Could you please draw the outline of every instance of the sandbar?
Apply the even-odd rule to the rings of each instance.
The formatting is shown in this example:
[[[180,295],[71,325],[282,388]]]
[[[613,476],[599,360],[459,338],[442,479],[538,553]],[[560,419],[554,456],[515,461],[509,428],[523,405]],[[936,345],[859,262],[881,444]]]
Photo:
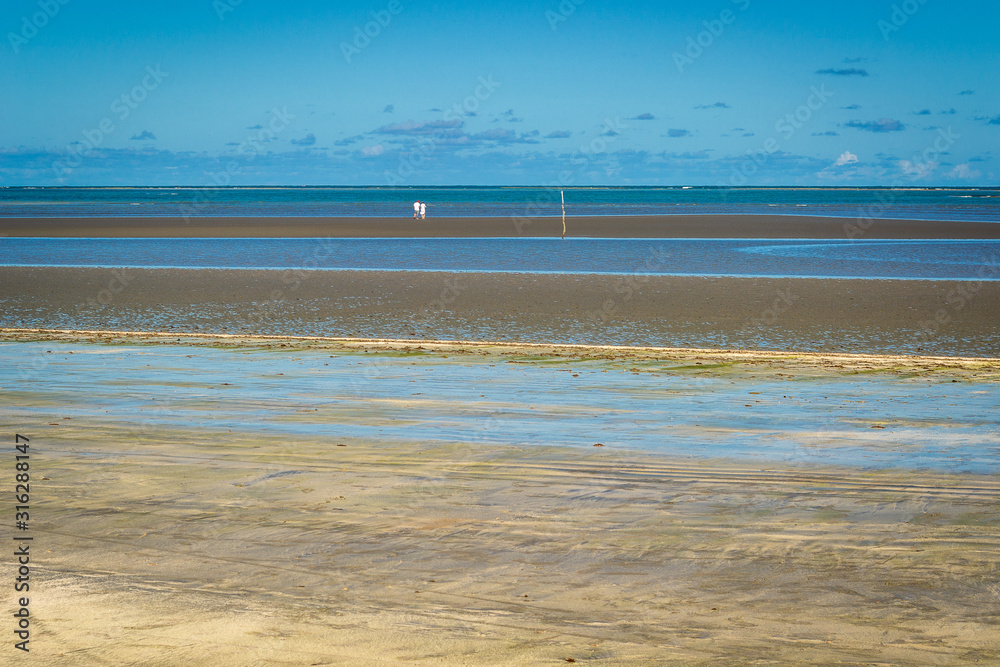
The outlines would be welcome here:
[[[359,217],[216,217],[0,218],[0,236],[69,237],[408,237],[560,237],[564,231],[559,217],[528,217],[514,214],[508,217],[435,218],[418,221],[404,216],[397,218]],[[570,216],[566,222],[566,237],[641,238],[764,238],[857,239],[1000,239],[1000,224],[993,222],[920,220],[767,215],[661,215],[657,216]]]
[[[0,327],[14,328],[72,329],[316,336],[371,339],[460,340],[557,344],[614,345],[786,351],[1000,357],[1000,281],[958,281],[642,276],[361,271],[162,269],[114,269],[55,267],[0,267]]]

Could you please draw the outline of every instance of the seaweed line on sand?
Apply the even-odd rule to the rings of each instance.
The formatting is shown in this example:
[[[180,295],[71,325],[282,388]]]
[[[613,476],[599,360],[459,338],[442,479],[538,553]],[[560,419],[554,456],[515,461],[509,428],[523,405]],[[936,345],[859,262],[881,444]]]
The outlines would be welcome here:
[[[21,328],[0,328],[0,340],[15,341],[72,341],[129,344],[213,344],[231,346],[264,346],[278,344],[314,349],[419,351],[425,353],[496,355],[525,354],[546,357],[572,356],[581,359],[589,358],[606,359],[610,357],[640,361],[723,361],[833,368],[840,370],[914,370],[918,371],[941,370],[1000,373],[1000,357],[958,357],[848,353],[824,353],[795,351],[743,350],[606,345],[562,344],[519,342],[361,338],[283,335],[259,335],[212,333]]]

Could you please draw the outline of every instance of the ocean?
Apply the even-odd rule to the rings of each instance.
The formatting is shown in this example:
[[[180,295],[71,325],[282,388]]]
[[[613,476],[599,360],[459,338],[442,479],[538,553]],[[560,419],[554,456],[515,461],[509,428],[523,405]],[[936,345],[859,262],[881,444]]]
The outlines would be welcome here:
[[[461,238],[174,238],[52,238],[0,237],[0,266],[61,266],[94,267],[355,270],[648,275],[962,280],[967,281],[1000,280],[1000,240],[891,240],[719,239]]]
[[[428,203],[428,217],[532,217],[561,215],[560,189],[543,187],[246,187],[217,188],[157,187],[72,188],[68,187],[4,187],[0,189],[0,217],[391,217],[412,215],[412,202],[418,199]],[[974,221],[1000,221],[1000,188],[769,188],[671,187],[577,187],[564,189],[567,216],[607,216],[693,214],[764,214],[860,218]]]

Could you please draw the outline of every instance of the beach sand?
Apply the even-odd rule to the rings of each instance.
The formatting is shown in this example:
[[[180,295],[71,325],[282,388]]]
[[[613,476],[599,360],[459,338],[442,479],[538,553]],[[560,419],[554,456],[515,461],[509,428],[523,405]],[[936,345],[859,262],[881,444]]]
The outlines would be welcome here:
[[[37,435],[43,475],[36,539],[39,589],[32,597],[40,622],[34,664],[414,664],[540,664],[566,661],[630,664],[643,660],[744,665],[753,661],[937,664],[1000,660],[996,573],[1000,560],[1000,480],[914,473],[757,467],[567,449],[412,445],[289,438],[223,438],[200,427],[145,434],[141,444],[124,431],[74,427]]]
[[[509,217],[479,218],[429,218],[420,222],[409,218],[321,218],[216,217],[190,218],[175,217],[67,218],[0,218],[0,236],[99,237],[527,237],[537,236],[558,237],[562,234],[562,220],[557,217],[528,217],[513,215]],[[658,216],[568,217],[566,237],[646,238],[721,238],[942,239],[1000,239],[1000,224],[991,222],[903,220],[764,215],[671,215]]]
[[[883,383],[904,383],[918,396],[938,385],[995,391],[998,361],[483,346],[229,338],[7,332],[4,345],[27,345],[47,359],[15,385],[3,381],[4,430],[32,438],[32,665],[148,664],[501,664],[685,664],[810,663],[947,664],[1000,661],[996,572],[1000,562],[1000,476],[667,455],[629,450],[626,431],[596,446],[564,446],[558,436],[529,446],[436,438],[350,437],[337,432],[353,423],[389,426],[393,419],[447,430],[447,416],[474,409],[464,391],[449,404],[444,364],[461,363],[467,386],[492,394],[493,363],[546,370],[559,357],[595,376],[627,378],[635,365],[662,378],[718,379],[734,395],[749,397],[767,381],[803,392],[860,371],[870,384],[830,407],[848,421],[861,403],[878,401]],[[364,382],[343,385],[352,367],[360,370],[385,355],[423,379],[399,398],[369,396]],[[555,435],[565,414],[526,376],[533,403]],[[676,429],[730,410],[724,402],[680,417]],[[989,408],[963,406],[963,421],[990,420]],[[310,377],[327,388],[298,399],[296,389]],[[888,431],[850,426],[875,442]],[[929,428],[918,409],[910,427]],[[650,370],[653,360],[669,361],[667,370]],[[340,371],[322,371],[338,355]],[[771,430],[791,428],[778,417]]]
[[[995,611],[1000,545],[1000,475],[816,463],[834,445],[899,456],[930,437],[931,449],[972,448],[980,459],[996,449],[994,395],[1000,373],[1000,284],[987,282],[702,278],[358,272],[164,270],[1,267],[0,344],[17,358],[0,373],[0,418],[10,443],[15,432],[32,438],[32,654],[15,664],[90,665],[123,664],[500,664],[943,664],[1000,662],[1000,618]],[[494,221],[249,220],[0,221],[2,235],[357,236],[427,234],[442,235],[559,235],[559,220]],[[567,420],[584,424],[600,412],[584,404],[567,411],[531,373],[500,411],[492,401],[499,364],[597,382],[638,405],[655,394],[677,423],[657,418],[666,453],[630,450],[627,428],[598,443],[569,443]],[[844,237],[844,220],[750,217],[615,220],[569,221],[570,235]],[[874,221],[862,238],[995,238],[996,225]],[[803,457],[741,459],[723,445],[695,456],[667,452],[674,442],[718,444],[753,438],[764,448],[793,442]],[[677,375],[722,386],[728,400],[665,386]],[[511,415],[543,426],[528,447],[503,427]],[[493,414],[495,438],[483,439],[461,422]],[[267,333],[390,339],[341,341],[259,336]],[[328,379],[316,356],[356,369]],[[371,396],[390,380],[407,388],[397,396]],[[821,388],[864,378],[828,400]],[[886,390],[903,386],[914,397],[893,404]],[[445,377],[439,364],[457,361],[466,375]],[[230,356],[205,372],[212,349]],[[787,394],[808,392],[810,402],[793,403]],[[771,402],[762,424],[748,417]]]

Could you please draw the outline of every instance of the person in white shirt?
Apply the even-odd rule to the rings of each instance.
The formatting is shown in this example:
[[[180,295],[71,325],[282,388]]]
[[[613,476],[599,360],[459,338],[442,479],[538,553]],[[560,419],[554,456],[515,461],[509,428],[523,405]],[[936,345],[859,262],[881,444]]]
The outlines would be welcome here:
[[[426,203],[421,201],[420,206],[420,219],[424,219],[426,214]]]
[[[414,202],[413,206],[414,210],[414,219],[418,219],[420,215],[421,209],[421,203],[419,200]]]

